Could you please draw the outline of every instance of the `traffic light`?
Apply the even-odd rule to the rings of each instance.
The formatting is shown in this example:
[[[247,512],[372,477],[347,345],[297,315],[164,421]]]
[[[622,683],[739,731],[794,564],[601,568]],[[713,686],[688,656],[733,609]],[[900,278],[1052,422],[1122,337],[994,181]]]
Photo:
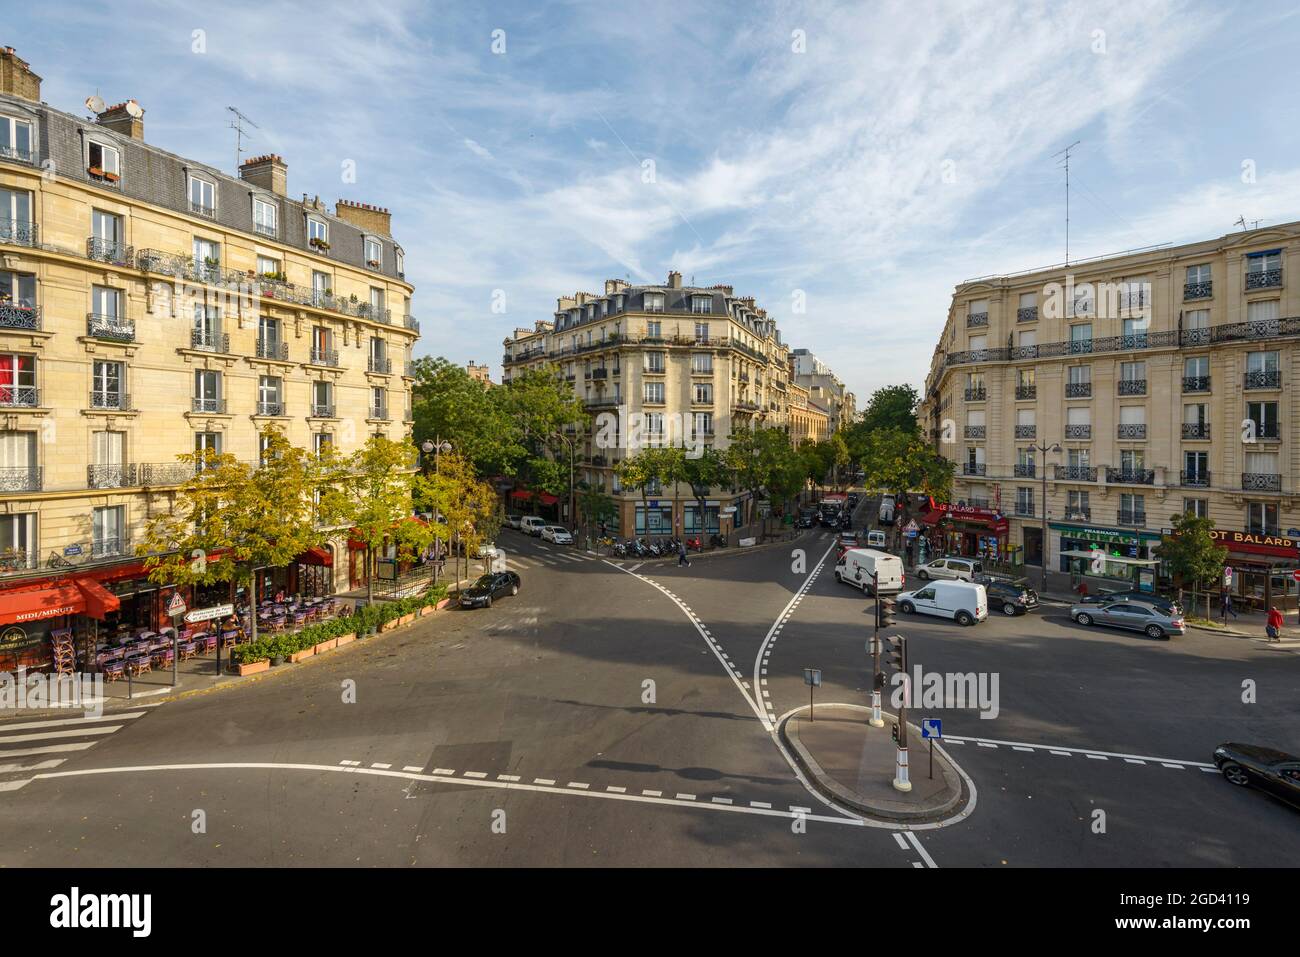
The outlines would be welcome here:
[[[899,725],[896,723],[892,725],[892,739],[896,744],[899,740]]]
[[[884,664],[901,673],[906,673],[906,639],[902,636],[891,636],[883,638],[884,646]]]
[[[891,628],[896,624],[896,600],[891,597],[877,597],[876,605],[877,621],[877,626],[882,629]]]

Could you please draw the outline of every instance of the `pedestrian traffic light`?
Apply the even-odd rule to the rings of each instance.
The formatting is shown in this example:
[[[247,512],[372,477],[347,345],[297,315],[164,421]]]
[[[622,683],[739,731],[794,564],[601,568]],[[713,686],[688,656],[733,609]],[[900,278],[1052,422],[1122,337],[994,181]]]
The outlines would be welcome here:
[[[883,637],[884,645],[884,663],[902,674],[906,672],[906,639],[902,636]]]
[[[878,627],[883,629],[893,627],[896,623],[896,600],[891,597],[878,597],[876,602]]]

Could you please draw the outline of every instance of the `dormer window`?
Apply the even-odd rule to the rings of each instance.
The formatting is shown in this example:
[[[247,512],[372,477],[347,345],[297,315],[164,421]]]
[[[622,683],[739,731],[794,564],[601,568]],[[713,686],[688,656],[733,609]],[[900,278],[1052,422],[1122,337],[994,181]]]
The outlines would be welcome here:
[[[254,197],[253,204],[253,213],[254,229],[258,234],[274,238],[277,234],[277,207],[272,203]]]
[[[663,312],[665,298],[662,293],[646,293],[644,296],[644,307],[647,312]]]
[[[88,172],[92,178],[102,181],[117,182],[120,178],[120,157],[119,152],[115,147],[95,142],[90,142],[88,152]]]
[[[691,296],[692,312],[697,314],[704,313],[710,313],[712,305],[712,296]]]
[[[10,117],[0,116],[0,157],[32,163],[34,156],[32,149],[33,137],[32,123]]]
[[[404,279],[404,251],[399,247],[395,246],[394,251],[396,272],[399,279]]]
[[[378,269],[382,267],[383,255],[383,250],[382,243],[378,240],[371,238],[366,238],[365,243],[365,256],[367,264],[370,268]]]
[[[189,186],[188,191],[191,212],[212,219],[215,215],[215,184],[207,180],[191,175],[189,179]]]
[[[327,250],[331,247],[328,238],[328,224],[321,220],[309,217],[307,223],[308,245],[317,250]]]

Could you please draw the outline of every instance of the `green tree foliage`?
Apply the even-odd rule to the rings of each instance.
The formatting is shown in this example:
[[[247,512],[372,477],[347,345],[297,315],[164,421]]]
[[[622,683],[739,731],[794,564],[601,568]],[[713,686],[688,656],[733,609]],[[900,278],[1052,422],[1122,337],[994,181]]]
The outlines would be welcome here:
[[[920,397],[915,388],[909,385],[896,385],[876,390],[857,421],[843,430],[844,437],[851,461],[862,465],[867,460],[869,436],[878,431],[894,431],[910,434],[920,431],[917,415]]]
[[[499,508],[495,491],[490,484],[478,478],[468,457],[453,452],[440,457],[437,472],[421,482],[419,496],[422,503],[427,503],[445,522],[435,522],[430,530],[441,542],[454,542],[457,546],[467,574],[469,559],[477,553],[480,546],[493,540],[500,526]]]
[[[913,504],[905,492],[920,491],[942,501],[950,500],[955,464],[940,455],[931,444],[926,442],[919,430],[879,429],[866,436],[861,466],[864,472],[864,483],[867,488],[904,495],[898,502],[894,527],[894,543],[898,545],[904,526],[911,520]]]
[[[1193,594],[1192,607],[1195,607],[1197,592],[1203,587],[1207,589],[1207,607],[1209,603],[1208,590],[1221,581],[1227,554],[1226,549],[1215,541],[1211,534],[1214,527],[1211,519],[1184,513],[1170,516],[1171,533],[1162,537],[1157,553],[1160,558],[1168,563],[1171,573],[1179,585],[1180,593],[1183,587],[1191,587]],[[1208,606],[1206,617],[1210,617]]]

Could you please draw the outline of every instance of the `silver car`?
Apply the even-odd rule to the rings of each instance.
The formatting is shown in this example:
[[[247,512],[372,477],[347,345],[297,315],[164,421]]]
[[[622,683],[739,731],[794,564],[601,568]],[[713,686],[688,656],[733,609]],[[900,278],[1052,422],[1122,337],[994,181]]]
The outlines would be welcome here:
[[[956,557],[947,557],[934,560],[916,570],[917,577],[923,580],[955,580],[972,582],[983,574],[982,563],[976,559]]]
[[[1076,604],[1071,609],[1071,619],[1084,626],[1099,625],[1141,631],[1151,638],[1156,639],[1185,634],[1185,622],[1181,613],[1168,614],[1156,606],[1135,601],[1119,601],[1110,603],[1092,604]]]

